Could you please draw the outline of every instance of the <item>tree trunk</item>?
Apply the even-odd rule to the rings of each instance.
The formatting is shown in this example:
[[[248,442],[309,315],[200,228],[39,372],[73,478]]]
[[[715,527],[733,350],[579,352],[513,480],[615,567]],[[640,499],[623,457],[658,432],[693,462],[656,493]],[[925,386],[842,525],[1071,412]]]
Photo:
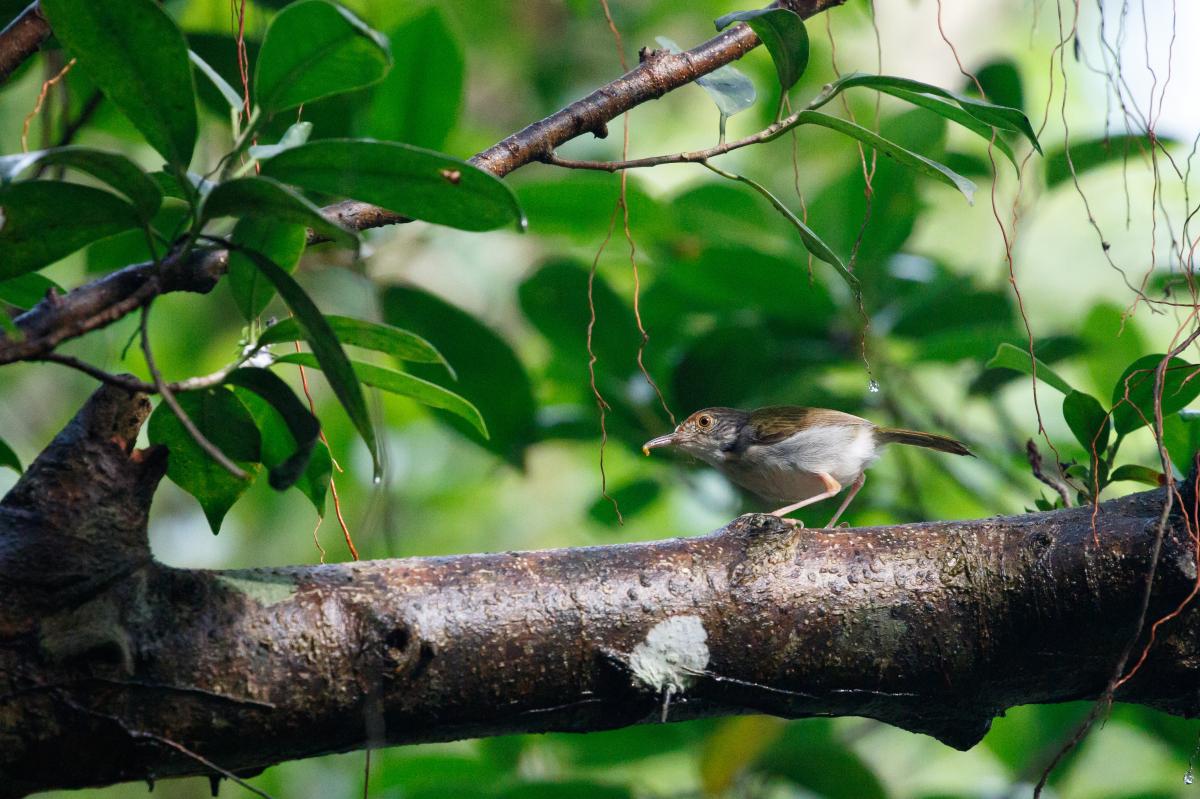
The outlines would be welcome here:
[[[146,398],[107,386],[99,390],[0,503],[0,795],[228,770],[243,775],[286,760],[363,747],[534,731],[582,731],[738,713],[869,716],[967,749],[981,739],[995,715],[1016,704],[1073,700],[1100,694],[1136,632],[1165,495],[1162,489],[1115,500],[1090,508],[990,519],[863,529],[793,530],[770,516],[749,515],[706,537],[588,548],[236,571],[180,570],[153,562],[146,537],[147,510],[166,463],[165,451],[131,449],[149,407]],[[1200,615],[1190,607],[1158,630],[1150,656],[1116,697],[1181,715],[1198,714],[1194,667],[1200,655]],[[1168,517],[1147,620],[1159,619],[1188,596],[1197,579],[1195,547],[1182,518]],[[1190,511],[1196,498],[1185,489],[1183,507]]]

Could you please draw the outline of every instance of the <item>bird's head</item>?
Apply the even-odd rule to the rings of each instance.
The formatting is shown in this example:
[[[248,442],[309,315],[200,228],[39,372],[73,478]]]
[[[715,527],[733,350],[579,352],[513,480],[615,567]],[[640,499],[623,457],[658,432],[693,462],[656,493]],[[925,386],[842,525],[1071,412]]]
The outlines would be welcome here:
[[[727,453],[734,449],[742,430],[748,422],[748,414],[736,408],[713,407],[700,410],[692,414],[675,428],[672,433],[654,438],[644,444],[642,449],[644,454],[649,455],[652,448],[674,447],[709,463],[721,462]]]

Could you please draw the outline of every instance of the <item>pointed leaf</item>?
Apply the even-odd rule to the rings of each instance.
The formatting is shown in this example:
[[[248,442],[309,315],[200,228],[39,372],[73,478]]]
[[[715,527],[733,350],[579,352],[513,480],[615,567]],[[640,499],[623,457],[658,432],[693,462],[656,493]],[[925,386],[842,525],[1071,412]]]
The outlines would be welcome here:
[[[259,145],[251,146],[248,151],[251,157],[258,159],[264,159],[307,142],[314,126],[311,122],[301,121],[289,126],[277,143],[273,145]]]
[[[253,84],[256,101],[266,114],[271,114],[325,97],[350,91],[380,81],[390,68],[391,59],[386,38],[369,27],[347,10],[325,0],[302,0],[287,6],[276,15],[267,30],[259,54]]]
[[[85,147],[70,146],[0,157],[0,183],[10,183],[22,173],[36,166],[61,166],[81,171],[102,181],[122,194],[134,205],[143,221],[150,222],[161,205],[163,193],[156,182],[131,160],[122,155]]]
[[[463,92],[463,57],[462,48],[449,29],[443,12],[434,4],[406,20],[389,34],[396,63],[386,78],[374,88],[362,128],[367,136],[435,149],[442,146],[455,123]]]
[[[23,471],[20,461],[16,454],[4,440],[0,438],[0,467],[7,467],[19,473]]]
[[[202,217],[204,221],[225,216],[237,217],[256,216],[265,216],[284,222],[306,225],[321,235],[345,246],[358,247],[358,234],[333,222],[321,214],[320,209],[290,188],[266,177],[242,177],[219,184],[208,195],[202,209]]]
[[[988,125],[1022,134],[1041,153],[1041,148],[1028,117],[1019,109],[993,104],[980,99],[948,91],[942,88],[910,79],[892,76],[852,73],[843,76],[830,84],[823,92],[808,105],[809,110],[819,108],[848,88],[865,87],[891,94],[895,90],[927,94],[954,101],[967,113]]]
[[[261,162],[262,175],[309,190],[350,198],[374,204],[411,218],[471,231],[490,230],[509,224],[524,228],[524,218],[514,195],[507,185],[492,175],[465,162],[431,151],[398,143],[363,140],[332,139],[311,142],[288,150]]]
[[[1009,369],[1033,376],[1034,371],[1028,351],[1007,343],[1003,343],[998,348],[995,355],[986,364],[987,369]],[[1071,394],[1074,390],[1069,384],[1049,367],[1039,359],[1036,363],[1036,377],[1066,395]]]
[[[247,321],[257,318],[275,295],[274,285],[265,278],[255,264],[242,250],[247,249],[261,253],[289,274],[294,271],[306,246],[306,229],[304,225],[284,223],[272,218],[245,216],[238,220],[229,238],[237,247],[230,252],[228,270],[229,286],[239,310]]]
[[[218,91],[234,112],[241,112],[244,102],[242,96],[210,65],[206,62],[193,50],[188,49],[189,60],[199,69]]]
[[[482,416],[473,404],[451,391],[412,375],[362,362],[353,361],[353,368],[359,379],[364,383],[398,395],[409,397],[423,404],[448,411],[467,421],[484,437],[488,437],[487,426]],[[316,358],[309,353],[291,353],[277,358],[277,363],[290,363],[313,368],[321,368]]]
[[[240,389],[251,392],[267,402],[282,417],[293,442],[292,450],[281,455],[278,448],[278,436],[273,437],[271,454],[264,453],[263,462],[269,469],[269,483],[276,491],[281,491],[295,484],[305,470],[314,447],[320,436],[320,426],[316,418],[283,380],[269,370],[251,367],[235,369],[227,376],[225,382]]]
[[[282,415],[268,402],[256,394],[241,388],[234,388],[235,393],[253,417],[261,436],[261,460],[268,469],[273,469],[283,463],[297,451],[297,444]],[[302,493],[315,508],[319,516],[324,517],[328,490],[332,469],[332,460],[327,446],[318,439],[311,450],[306,467],[292,487]]]
[[[166,403],[160,403],[149,419],[148,432],[150,443],[167,447],[169,451],[167,475],[178,485],[199,501],[214,534],[218,532],[222,521],[229,509],[250,486],[259,469],[260,436],[253,419],[245,407],[229,389],[219,387],[179,394],[176,398],[189,418],[206,438],[247,472],[249,479],[239,479],[213,460],[196,442]]]
[[[885,92],[914,105],[929,110],[975,133],[1004,154],[1014,166],[1018,166],[1014,152],[1006,139],[999,135],[993,135],[995,128],[982,122],[957,106],[932,96],[915,92],[911,92],[897,88]]]
[[[809,57],[809,38],[801,16],[786,8],[773,8],[736,12],[722,16],[714,22],[718,31],[736,22],[745,22],[755,33],[766,47],[773,60],[782,89],[785,93],[795,84],[806,68]]]
[[[489,435],[485,440],[472,425],[456,416],[440,412],[434,414],[458,432],[517,466],[522,466],[527,448],[538,439],[536,404],[530,379],[523,364],[506,340],[471,314],[433,294],[409,286],[392,286],[380,293],[380,305],[383,318],[390,323],[409,329],[427,338],[436,337],[439,349],[458,370],[458,378],[452,389],[477,407],[487,422]],[[408,371],[444,386],[449,380],[438,366],[413,364]]]
[[[341,316],[327,315],[325,319],[342,343],[384,353],[400,361],[427,363],[440,363],[454,376],[454,371],[439,352],[428,341],[412,332],[389,325]],[[267,345],[288,341],[297,341],[303,338],[298,324],[294,318],[283,319],[266,329],[259,338],[259,345]]]
[[[92,0],[46,0],[40,4],[55,33],[86,74],[138,129],[150,144],[168,163],[181,170],[186,169],[191,159],[197,135],[197,118],[193,78],[185,38],[156,0],[123,0],[119,2],[96,2]]]
[[[0,187],[0,281],[31,272],[53,263],[92,242],[141,225],[137,210],[126,201],[105,190],[59,181],[28,181]]]
[[[242,250],[273,285],[293,314],[313,352],[313,357],[325,374],[332,389],[366,444],[372,456],[375,477],[381,476],[381,464],[378,452],[378,444],[360,383],[349,360],[337,339],[336,335],[310,298],[288,273],[260,253],[250,250]]]
[[[1109,416],[1099,402],[1093,396],[1077,391],[1070,391],[1063,400],[1063,415],[1072,432],[1085,451],[1095,454],[1094,458],[1102,456],[1108,444],[1111,430],[1111,424]]]
[[[844,134],[874,148],[897,161],[919,172],[956,188],[972,203],[976,187],[973,182],[955,172],[944,165],[913,152],[863,127],[851,122],[815,111],[802,111],[797,115],[799,124],[816,124]]]
[[[1127,367],[1114,387],[1112,399],[1113,405],[1112,414],[1113,422],[1118,434],[1127,434],[1147,424],[1154,425],[1155,387],[1155,374],[1165,355],[1160,354],[1141,357]],[[1164,377],[1161,396],[1161,406],[1164,419],[1185,407],[1200,395],[1200,376],[1195,374],[1199,367],[1179,358],[1173,358],[1168,362]]]
[[[1125,481],[1138,482],[1153,487],[1157,487],[1165,484],[1165,477],[1161,472],[1144,466],[1132,464],[1126,464],[1115,468],[1110,477],[1111,482]]]

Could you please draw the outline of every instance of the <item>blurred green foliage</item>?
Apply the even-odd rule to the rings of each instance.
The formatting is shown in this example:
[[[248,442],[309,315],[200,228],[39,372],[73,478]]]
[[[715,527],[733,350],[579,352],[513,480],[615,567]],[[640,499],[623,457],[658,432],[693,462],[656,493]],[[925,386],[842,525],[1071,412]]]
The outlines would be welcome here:
[[[332,470],[351,533],[365,557],[406,556],[634,540],[706,532],[753,505],[701,468],[637,455],[639,443],[670,425],[638,356],[677,417],[705,405],[812,404],[963,437],[982,456],[979,463],[953,463],[917,454],[887,454],[847,516],[855,525],[980,516],[1052,504],[1029,474],[1023,443],[1037,431],[1023,312],[1034,334],[1033,352],[1070,390],[1064,398],[1039,386],[1039,412],[1082,494],[1135,490],[1160,467],[1144,415],[1148,361],[1175,329],[1162,315],[1125,314],[1133,296],[1106,259],[1075,197],[1067,153],[1117,254],[1145,257],[1148,217],[1127,210],[1124,194],[1147,146],[1140,137],[1109,137],[1087,95],[1073,94],[1064,113],[1082,130],[1066,149],[1061,121],[1052,117],[1022,181],[1043,191],[1027,201],[1018,260],[1024,310],[1011,289],[1005,248],[988,207],[991,173],[987,141],[933,113],[884,99],[877,130],[900,146],[949,165],[982,184],[974,209],[952,191],[831,131],[811,127],[719,162],[765,184],[849,263],[862,286],[861,308],[845,282],[805,251],[794,231],[761,195],[690,165],[631,173],[626,198],[632,243],[625,241],[616,176],[527,166],[508,180],[529,222],[529,232],[469,233],[416,224],[369,234],[361,262],[325,246],[304,253],[294,275],[324,313],[385,321],[426,338],[450,364],[408,363],[406,371],[464,397],[483,415],[489,437],[464,418],[379,389],[366,392],[384,463],[384,482],[373,485],[369,451],[318,372],[286,373],[294,388],[310,392],[327,439],[300,488],[318,509],[326,506],[321,475]],[[371,797],[595,797],[720,795],[734,797],[992,797],[1027,789],[1089,708],[1076,704],[1013,708],[969,754],[866,719],[729,718],[575,735],[524,736],[374,751],[370,769]],[[275,115],[262,128],[261,143],[274,143],[299,119],[311,124],[314,144],[350,136],[393,139],[465,158],[619,74],[616,56],[598,3],[402,3],[356,0],[346,5],[391,40],[393,71],[370,86],[323,98],[330,85],[307,87],[303,109]],[[246,567],[316,561],[314,509],[298,496],[212,476],[220,516],[238,495],[217,539],[194,500],[165,483],[154,507],[152,542],[159,558],[179,566]],[[1179,796],[1195,744],[1196,724],[1120,705],[1105,725],[1062,763],[1049,784],[1058,797]],[[150,328],[161,365],[173,380],[228,365],[258,330],[242,327],[267,301],[244,273],[207,296],[173,295],[158,301]],[[0,466],[27,464],[94,386],[88,378],[47,365],[5,366],[0,409]],[[1045,100],[1051,35],[1015,8],[993,29],[959,31],[961,51],[1005,54],[974,67],[989,99],[1035,113]],[[149,171],[161,169],[162,158],[77,68],[30,128],[33,147],[52,144],[78,122],[80,144],[120,151]],[[716,143],[718,114],[704,93],[688,87],[631,113],[634,154],[697,149]],[[0,284],[0,303],[26,308],[54,281],[66,287],[151,255],[144,236],[133,230],[100,241],[38,274]],[[707,1],[689,4],[612,2],[628,55],[663,34],[689,46],[711,35],[711,20],[736,8]],[[170,0],[163,6],[184,30],[189,46],[239,93],[242,86],[228,2]],[[275,796],[350,796],[362,793],[363,754],[279,765],[253,781]],[[22,121],[63,58],[53,43],[0,90],[0,152],[19,152]],[[1185,408],[1197,396],[1184,361],[1168,376],[1165,438],[1176,469],[1184,470],[1200,439],[1200,424]],[[65,349],[106,369],[143,373],[130,317]],[[873,70],[873,38],[863,2],[852,2],[829,22],[843,71]],[[228,101],[210,81],[197,76],[200,134],[196,157],[210,163],[231,145]],[[727,122],[733,139],[773,120],[778,68],[763,51],[737,65],[758,88],[759,103]],[[926,75],[948,90],[974,92],[958,72],[884,30],[888,71]],[[824,20],[813,20],[795,98],[811,99],[835,76]],[[281,438],[283,421],[260,403],[222,390],[186,402],[234,404],[247,433],[228,447],[247,458],[255,424]],[[588,331],[596,385],[607,407],[605,465],[625,526],[600,494],[598,405],[590,385]],[[287,2],[258,0],[246,7],[247,57],[255,65],[271,15]],[[848,93],[827,108],[874,130],[875,97]],[[617,158],[619,120],[606,141],[586,138],[563,147],[573,157]],[[94,204],[73,223],[124,230],[126,209]],[[188,146],[170,114],[145,123],[163,130],[155,146],[165,156]],[[169,193],[153,219],[160,231],[177,230],[187,208]],[[206,780],[157,785],[158,796],[206,796]],[[316,532],[333,560],[347,557],[332,520]],[[186,441],[160,409],[148,435]],[[1012,170],[1001,176],[999,214],[1008,219]],[[89,792],[89,796],[143,796],[141,785]],[[312,184],[307,197],[318,204],[340,186]],[[1029,144],[1006,132],[1003,140],[1022,158]],[[10,18],[26,3],[0,1],[0,19]],[[289,444],[274,442],[271,461],[286,459]],[[275,298],[260,321],[287,312]],[[829,511],[817,508],[801,517],[820,524]],[[16,472],[0,469],[0,490],[10,486]],[[372,46],[364,56],[381,66],[382,49]],[[215,438],[237,432],[211,424]]]

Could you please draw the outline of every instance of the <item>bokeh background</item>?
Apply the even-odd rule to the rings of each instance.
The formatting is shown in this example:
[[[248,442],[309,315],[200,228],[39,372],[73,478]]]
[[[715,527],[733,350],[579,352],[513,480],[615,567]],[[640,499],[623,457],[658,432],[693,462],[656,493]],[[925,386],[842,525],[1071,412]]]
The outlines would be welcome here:
[[[812,404],[962,437],[981,455],[975,462],[898,449],[884,455],[846,519],[861,525],[1024,512],[1052,493],[1033,479],[1023,450],[1038,424],[1029,379],[984,366],[1002,341],[1026,346],[1003,237],[996,223],[987,141],[886,98],[856,89],[838,111],[966,174],[980,184],[976,204],[881,157],[874,168],[869,219],[859,149],[847,139],[816,128],[723,158],[722,165],[761,180],[800,213],[844,259],[855,250],[869,332],[853,298],[828,266],[810,261],[789,225],[756,194],[694,166],[667,166],[630,175],[628,190],[648,369],[677,418],[706,405]],[[382,558],[611,543],[707,533],[755,505],[709,471],[668,457],[641,458],[639,442],[670,429],[670,420],[640,372],[630,251],[619,222],[604,250],[620,179],[533,164],[509,177],[529,217],[529,232],[465,233],[419,224],[371,232],[363,261],[317,247],[303,260],[298,276],[324,311],[382,320],[421,332],[459,371],[453,387],[480,407],[494,435],[486,442],[414,403],[380,393],[370,397],[386,450],[386,479],[374,486],[367,454],[318,373],[309,380],[334,456],[345,469],[335,477],[348,529],[364,558]],[[899,2],[851,2],[810,22],[812,64],[791,95],[803,103],[838,72],[882,70],[959,90],[970,88],[938,26],[994,100],[1025,107],[1047,152],[1029,159],[1021,175],[998,154],[995,209],[1008,228],[1013,268],[1039,355],[1076,386],[1107,399],[1120,372],[1137,355],[1164,351],[1181,318],[1135,306],[1127,282],[1161,288],[1179,268],[1174,253],[1186,208],[1184,168],[1200,123],[1200,62],[1187,34],[1200,29],[1200,11],[1187,3],[1084,3],[1074,38],[1075,6],[1060,1]],[[969,753],[866,719],[723,719],[582,735],[524,736],[375,751],[370,763],[370,797],[514,796],[994,797],[1023,794],[1088,709],[1078,704],[1011,709]],[[391,77],[374,88],[305,107],[316,137],[370,135],[407,141],[467,157],[620,74],[617,52],[598,0],[416,3],[360,0],[346,4],[391,37],[397,63]],[[317,562],[349,558],[331,504],[323,522],[299,492],[276,494],[260,479],[212,536],[195,500],[165,480],[154,505],[150,542],[161,561],[184,567],[234,568]],[[1183,796],[1198,725],[1120,705],[1056,771],[1050,790],[1060,797]],[[235,358],[245,331],[225,285],[208,296],[170,295],[156,302],[151,334],[169,379],[207,373]],[[90,379],[53,365],[15,364],[0,373],[0,435],[29,462],[95,387]],[[694,149],[716,143],[717,111],[700,87],[688,86],[631,113],[631,156]],[[725,1],[610,0],[628,59],[663,35],[688,48],[713,34],[712,18],[740,8]],[[252,781],[276,797],[362,795],[363,752],[277,765]],[[238,85],[227,0],[167,1],[196,50]],[[0,93],[0,151],[16,152],[42,82],[63,64],[53,49],[28,63]],[[131,317],[65,348],[109,370],[141,372]],[[49,269],[47,275],[69,287],[138,258],[137,243],[117,236]],[[29,126],[30,148],[51,140],[86,106],[94,90],[74,71]],[[757,50],[737,65],[758,86],[759,103],[729,121],[729,137],[749,134],[770,122],[778,89],[768,54]],[[154,156],[113,108],[102,102],[76,141],[123,150],[152,168]],[[594,258],[596,384],[611,407],[603,456],[609,493],[619,502],[624,524],[601,493],[599,417],[587,374],[588,269]],[[1096,142],[1132,132],[1112,84],[1168,144],[1176,163],[1149,160],[1145,145]],[[229,141],[220,100],[201,85],[207,125],[195,166],[212,165]],[[1048,436],[1067,460],[1086,460],[1065,426],[1053,388],[1037,392]],[[621,138],[618,120],[605,141],[586,137],[562,149],[570,157],[616,158]],[[1154,441],[1144,429],[1123,446],[1123,461],[1156,466]],[[250,55],[278,1],[246,3]],[[159,783],[158,797],[208,796],[207,779]],[[146,785],[83,792],[105,797],[144,796]],[[1077,152],[1078,185],[1063,169],[1066,136]],[[0,16],[10,19],[24,3],[4,1]],[[822,524],[832,508],[818,508],[803,518]],[[16,477],[0,469],[0,492]]]

